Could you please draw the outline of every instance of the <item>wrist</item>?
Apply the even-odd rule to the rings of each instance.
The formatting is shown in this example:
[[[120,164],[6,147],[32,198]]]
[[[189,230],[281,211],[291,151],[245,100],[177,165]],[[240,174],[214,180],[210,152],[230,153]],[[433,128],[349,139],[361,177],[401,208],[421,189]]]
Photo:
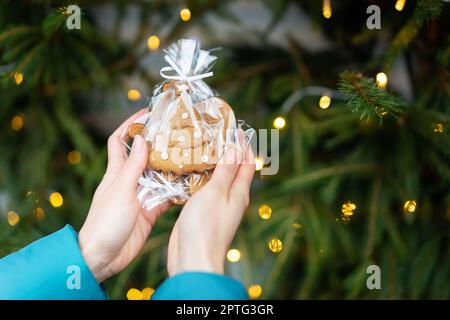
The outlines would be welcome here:
[[[108,264],[105,260],[101,258],[99,247],[95,240],[90,239],[83,230],[80,230],[78,240],[81,254],[86,264],[99,284],[111,276],[108,271]]]
[[[180,273],[187,272],[204,272],[220,274],[224,274],[224,258],[220,259],[213,259],[207,256],[191,255],[187,257],[177,258],[175,263],[169,263],[168,270],[169,276],[173,276]]]

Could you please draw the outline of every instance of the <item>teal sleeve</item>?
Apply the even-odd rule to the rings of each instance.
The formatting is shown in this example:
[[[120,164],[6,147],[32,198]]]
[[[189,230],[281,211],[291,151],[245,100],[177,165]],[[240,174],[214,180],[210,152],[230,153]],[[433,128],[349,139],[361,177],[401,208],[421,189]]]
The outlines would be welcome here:
[[[71,226],[66,225],[63,229],[32,243],[21,250],[0,259],[0,299],[37,299],[41,300],[54,299],[106,299],[106,293],[97,282],[84,260],[80,251],[77,234]]]
[[[227,276],[212,273],[196,272],[186,272],[174,276],[164,281],[152,296],[152,300],[243,300],[248,298],[246,290],[241,283]]]

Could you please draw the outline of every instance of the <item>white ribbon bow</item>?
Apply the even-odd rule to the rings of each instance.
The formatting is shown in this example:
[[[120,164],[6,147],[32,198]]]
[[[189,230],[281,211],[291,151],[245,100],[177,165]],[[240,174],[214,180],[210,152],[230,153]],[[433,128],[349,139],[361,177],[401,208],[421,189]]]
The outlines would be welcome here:
[[[200,80],[214,75],[212,71],[204,73],[199,74],[189,75],[185,74],[178,66],[176,63],[170,56],[167,55],[163,58],[171,65],[169,66],[164,67],[160,70],[160,74],[163,78],[176,80],[193,81]],[[177,75],[171,75],[165,73],[170,71],[175,71]]]

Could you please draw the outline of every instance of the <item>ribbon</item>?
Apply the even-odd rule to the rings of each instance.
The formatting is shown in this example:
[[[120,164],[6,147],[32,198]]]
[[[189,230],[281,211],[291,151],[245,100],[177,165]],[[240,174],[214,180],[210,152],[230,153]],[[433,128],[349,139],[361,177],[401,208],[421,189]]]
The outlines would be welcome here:
[[[174,80],[182,80],[190,82],[191,81],[201,80],[202,79],[213,76],[213,72],[212,71],[204,73],[189,75],[186,74],[179,68],[177,64],[170,56],[166,55],[164,58],[169,64],[170,66],[163,67],[160,71],[160,75],[164,78]],[[169,71],[175,71],[176,73],[175,75],[171,75],[165,73],[167,72],[171,72]]]

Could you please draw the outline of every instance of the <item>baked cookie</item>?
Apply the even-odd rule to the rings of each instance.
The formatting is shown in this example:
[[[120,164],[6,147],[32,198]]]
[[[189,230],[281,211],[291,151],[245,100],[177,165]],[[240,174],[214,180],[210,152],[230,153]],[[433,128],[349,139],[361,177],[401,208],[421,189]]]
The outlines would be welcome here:
[[[135,136],[139,134],[139,135],[143,136],[145,132],[145,125],[141,123],[135,123],[129,126],[128,133],[129,138],[134,139]]]

